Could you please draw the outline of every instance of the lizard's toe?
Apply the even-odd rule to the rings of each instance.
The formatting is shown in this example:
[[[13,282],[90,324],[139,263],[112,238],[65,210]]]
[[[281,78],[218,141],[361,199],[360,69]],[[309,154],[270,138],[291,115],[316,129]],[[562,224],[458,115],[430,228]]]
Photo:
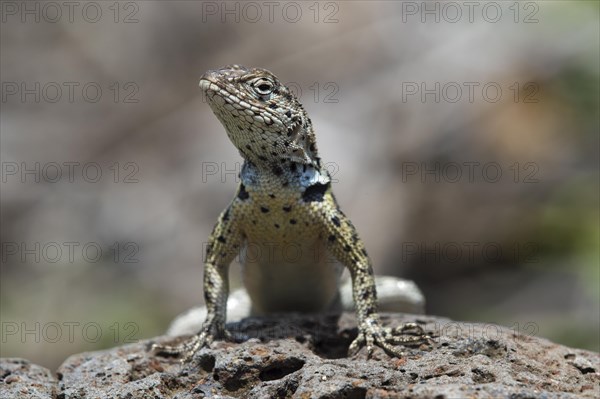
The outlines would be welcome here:
[[[156,344],[152,344],[152,350],[158,353],[165,353],[171,355],[175,355],[182,356],[181,363],[187,363],[195,354],[199,350],[204,347],[210,347],[215,338],[212,328],[206,327],[182,344],[176,346],[172,346]],[[222,335],[227,339],[231,339],[231,334],[227,331],[223,329]]]
[[[348,356],[352,356],[356,355],[361,348],[365,343],[365,335],[361,332],[360,331],[357,337],[357,338],[353,340],[349,347],[348,352]]]
[[[350,346],[348,351],[349,355],[355,355],[362,346],[367,346],[368,357],[371,357],[375,345],[381,348],[390,355],[396,357],[403,357],[405,353],[396,346],[400,345],[405,346],[418,345],[425,343],[431,343],[432,339],[430,336],[426,335],[424,330],[418,325],[414,323],[410,323],[394,328],[385,328],[381,326],[376,322],[366,323]]]

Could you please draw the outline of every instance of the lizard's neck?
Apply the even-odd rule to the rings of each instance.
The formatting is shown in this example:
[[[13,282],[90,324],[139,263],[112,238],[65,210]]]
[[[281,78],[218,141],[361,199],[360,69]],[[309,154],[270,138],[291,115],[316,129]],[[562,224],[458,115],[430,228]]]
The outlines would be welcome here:
[[[321,181],[327,174],[322,168],[311,123],[307,118],[297,128],[282,132],[276,141],[266,140],[261,140],[260,135],[253,131],[243,132],[239,131],[227,132],[245,160],[242,172],[248,179],[255,180],[259,177],[270,181],[292,186],[303,185],[316,180]],[[240,137],[245,138],[240,141]]]
[[[285,142],[290,144],[281,146],[281,142],[276,142],[270,149],[268,142],[262,141],[251,146],[238,146],[239,150],[244,159],[241,176],[245,185],[272,186],[307,187],[316,183],[324,184],[329,182],[330,178],[326,170],[322,167],[315,141],[315,137],[310,123],[305,123],[302,129],[298,129],[290,135],[286,135]],[[255,150],[257,144],[259,148]]]
[[[315,184],[325,185],[330,183],[330,177],[326,169],[305,164],[291,163],[287,164],[287,169],[283,169],[274,171],[260,167],[245,159],[241,172],[241,179],[243,184],[247,187],[252,187],[258,189],[268,189],[272,190],[275,187],[288,187],[294,191],[302,187],[306,188]]]

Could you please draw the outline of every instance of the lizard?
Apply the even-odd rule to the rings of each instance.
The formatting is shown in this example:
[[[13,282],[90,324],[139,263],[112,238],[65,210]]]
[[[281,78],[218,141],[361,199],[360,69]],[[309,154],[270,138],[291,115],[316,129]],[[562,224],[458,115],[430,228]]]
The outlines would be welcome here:
[[[377,297],[373,269],[366,249],[350,219],[342,212],[332,191],[330,174],[319,157],[312,121],[292,91],[267,69],[230,65],[217,70],[209,70],[201,78],[199,83],[213,112],[224,127],[229,138],[244,159],[236,195],[219,217],[209,238],[206,249],[203,285],[207,314],[200,330],[188,341],[176,347],[154,344],[153,349],[164,353],[184,355],[182,362],[188,361],[201,347],[210,346],[215,339],[232,338],[225,328],[228,295],[229,291],[228,273],[230,264],[237,255],[253,246],[262,256],[242,259],[244,285],[251,300],[253,316],[282,312],[318,313],[333,309],[339,304],[339,279],[344,266],[349,270],[358,324],[358,335],[349,346],[348,353],[353,356],[365,345],[370,358],[376,345],[392,356],[403,357],[403,352],[395,346],[421,342],[429,339],[420,326],[411,322],[395,328],[382,327],[377,307]],[[293,258],[284,254],[284,249],[293,247],[301,256]],[[328,262],[328,257],[313,255],[324,251],[332,255],[339,262]]]

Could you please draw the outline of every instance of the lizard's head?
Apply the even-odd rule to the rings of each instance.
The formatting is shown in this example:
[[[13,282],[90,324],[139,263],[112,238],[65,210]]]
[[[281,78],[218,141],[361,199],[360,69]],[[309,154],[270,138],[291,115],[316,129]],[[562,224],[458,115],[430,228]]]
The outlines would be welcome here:
[[[241,153],[244,158],[257,165],[266,165],[272,168],[278,166],[284,168],[286,163],[314,164],[318,162],[316,145],[311,122],[302,106],[289,88],[284,85],[270,72],[264,69],[230,65],[217,70],[210,70],[203,75],[199,84],[205,94],[210,107],[226,129],[228,136]]]

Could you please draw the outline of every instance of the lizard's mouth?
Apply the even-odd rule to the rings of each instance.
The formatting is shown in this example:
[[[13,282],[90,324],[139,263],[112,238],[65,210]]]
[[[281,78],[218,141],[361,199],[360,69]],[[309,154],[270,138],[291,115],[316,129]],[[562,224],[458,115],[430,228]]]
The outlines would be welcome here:
[[[220,91],[224,89],[217,83],[218,79],[214,78],[211,77],[211,72],[213,73],[215,72],[209,71],[203,75],[200,79],[199,84],[199,86],[203,92],[207,93],[209,91],[213,91],[218,93]]]
[[[205,92],[207,92],[210,90],[217,92],[225,88],[220,86],[218,83],[220,74],[218,70],[209,70],[203,74],[200,79],[199,84],[200,88]]]
[[[218,109],[222,109],[226,103],[238,103],[242,101],[235,96],[231,94],[228,90],[217,83],[216,79],[214,80],[210,78],[210,71],[201,77],[199,82],[199,86],[203,92],[210,106],[215,110],[215,105]]]
[[[202,78],[201,78],[199,82],[199,86],[203,91],[207,91],[209,90],[212,83],[212,82],[206,79]]]

